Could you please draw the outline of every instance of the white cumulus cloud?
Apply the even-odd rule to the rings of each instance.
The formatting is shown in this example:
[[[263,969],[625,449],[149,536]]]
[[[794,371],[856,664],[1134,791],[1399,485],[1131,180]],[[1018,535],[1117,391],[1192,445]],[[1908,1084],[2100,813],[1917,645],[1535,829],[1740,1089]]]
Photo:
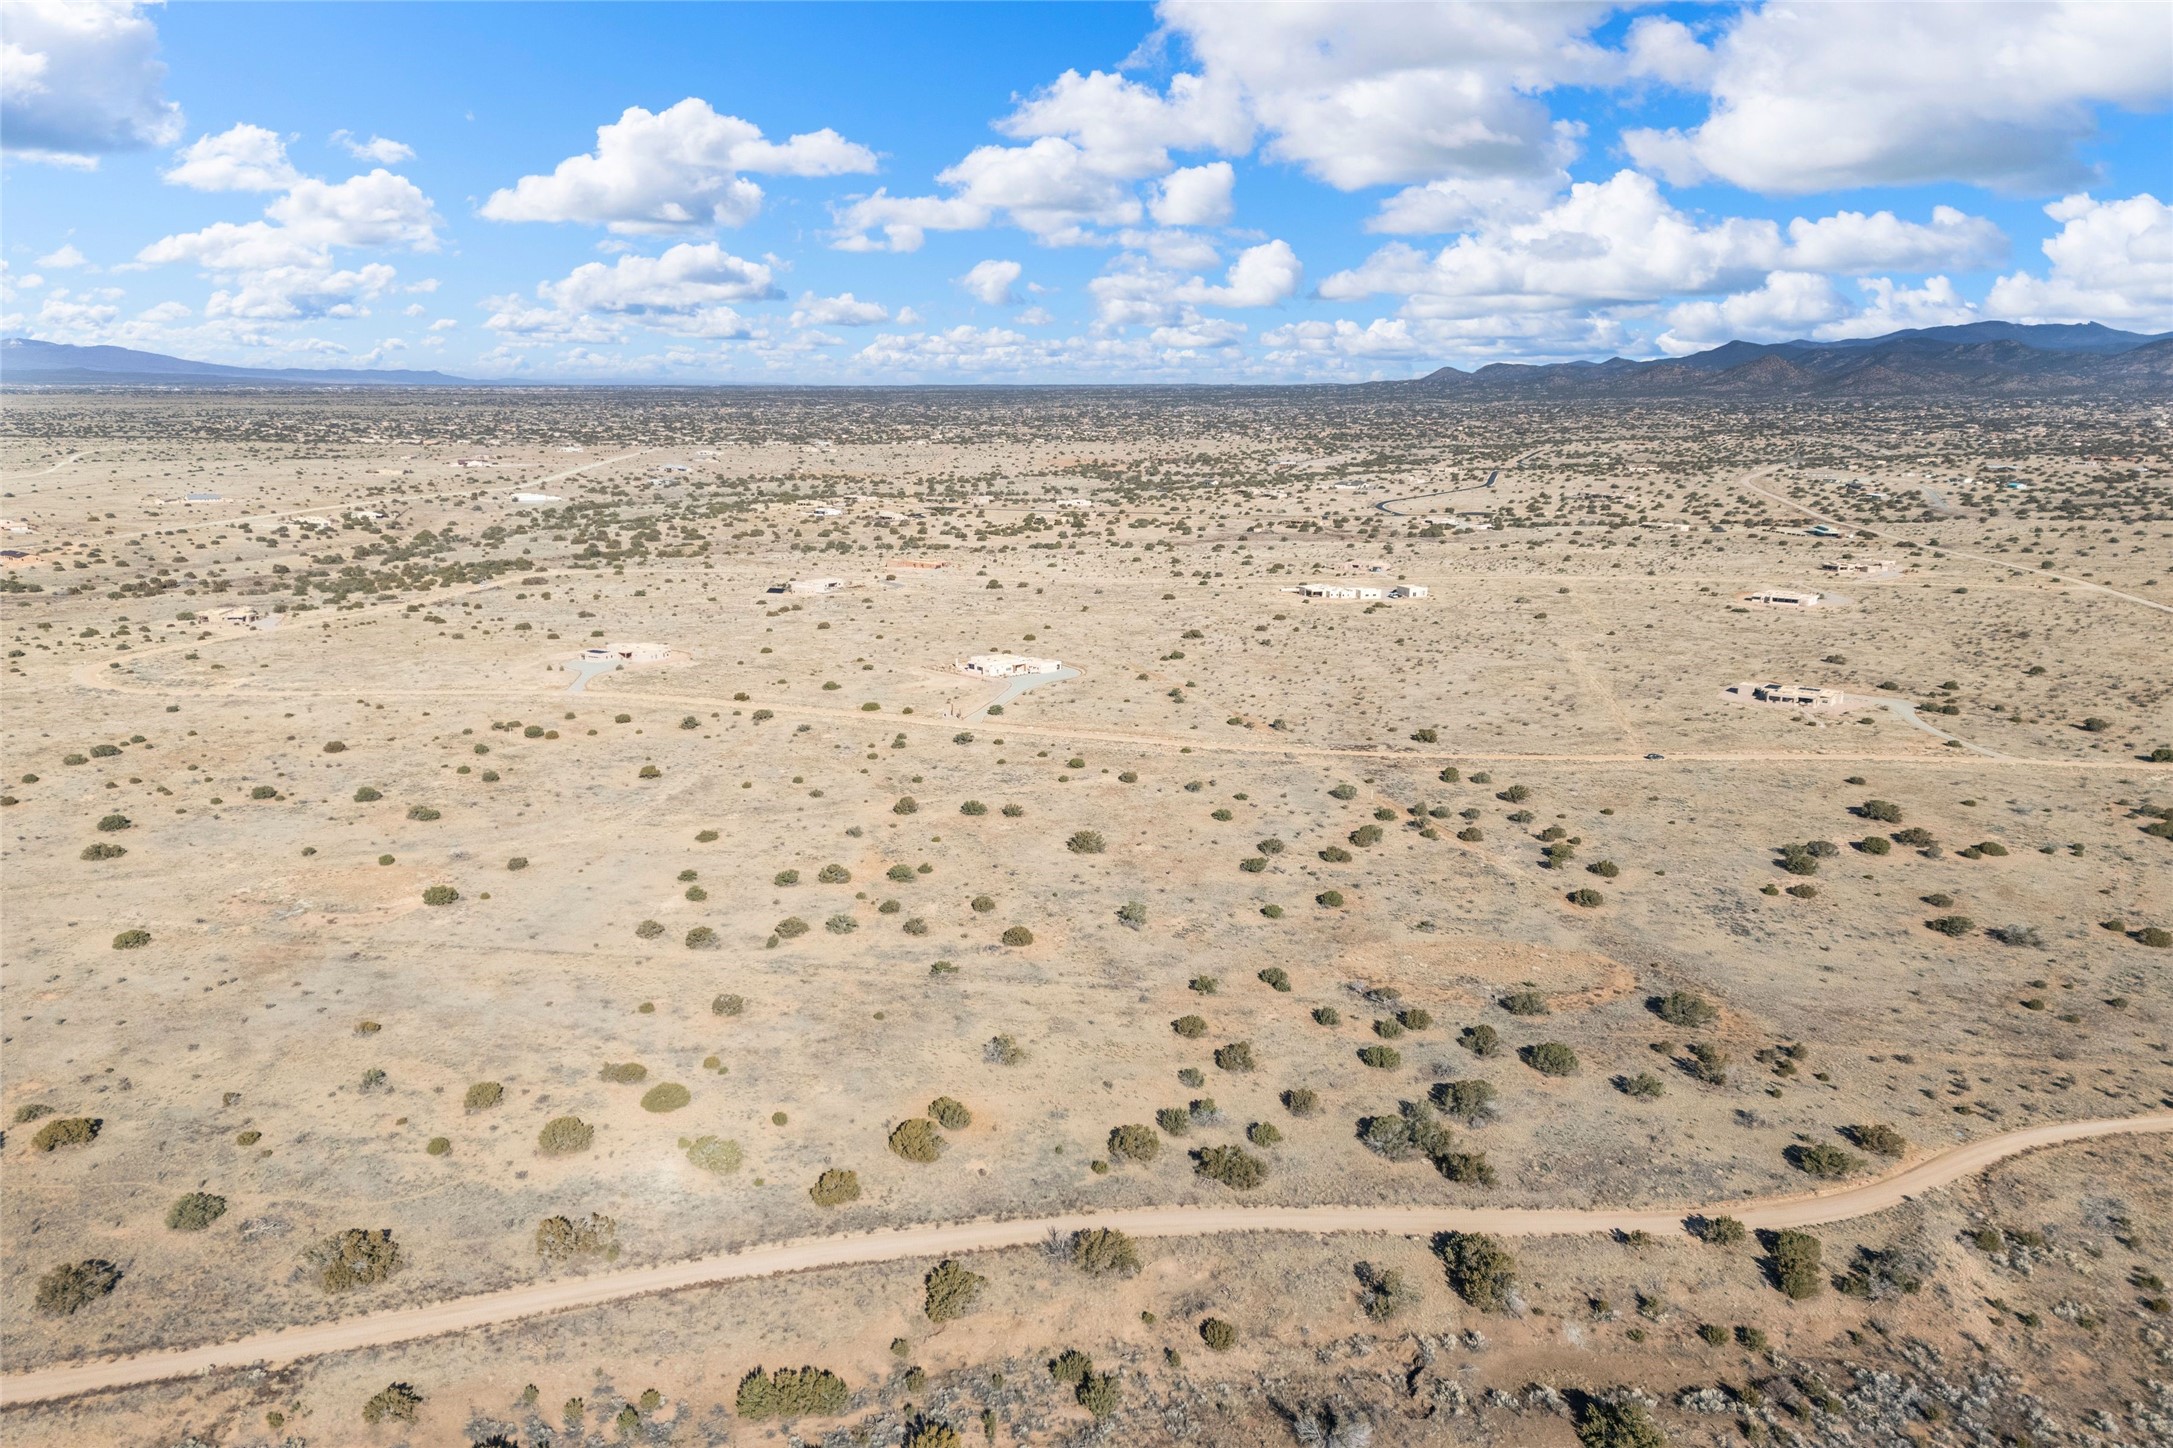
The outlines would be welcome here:
[[[1279,238],[1243,251],[1229,268],[1223,285],[1211,285],[1196,277],[1175,292],[1179,301],[1228,308],[1246,308],[1272,306],[1294,295],[1302,281],[1303,268],[1291,247]]]
[[[2051,268],[2042,276],[2019,272],[1997,278],[1986,299],[1985,311],[1997,316],[2031,322],[2093,321],[2152,330],[2173,330],[2173,207],[2147,193],[2102,202],[2083,192],[2045,206],[2046,213],[2063,226],[2042,245]]]
[[[892,320],[891,311],[883,304],[858,299],[849,290],[834,297],[821,297],[811,292],[803,295],[790,316],[790,324],[796,327],[825,326],[864,326],[882,323]]]
[[[1228,161],[1218,161],[1175,170],[1160,180],[1148,208],[1154,220],[1164,226],[1218,226],[1227,223],[1233,215],[1234,169]]]
[[[1020,299],[1013,289],[1023,273],[1023,266],[1014,260],[988,259],[978,263],[957,279],[960,286],[978,301],[991,306],[1015,305]]]
[[[876,170],[875,153],[827,128],[773,143],[752,122],[717,112],[706,100],[690,97],[658,113],[630,106],[617,121],[598,127],[595,151],[565,159],[548,175],[531,175],[491,195],[480,210],[489,219],[513,222],[573,222],[603,226],[622,234],[666,233],[715,225],[741,226],[759,211],[764,193],[742,173],[824,176]]]
[[[20,158],[87,167],[103,154],[170,144],[181,133],[182,111],[161,93],[166,74],[155,27],[133,0],[8,0],[0,33],[0,143]]]
[[[1623,138],[1633,160],[1681,185],[1714,178],[1753,190],[1784,193],[1959,181],[2015,190],[2077,184],[2090,174],[2077,149],[2095,133],[2094,107],[2106,103],[2140,110],[2163,106],[2173,94],[2166,10],[2153,3],[1926,3],[1922,0],[1884,0],[1876,5],[1772,4],[1741,10],[1715,44],[1709,115],[1690,129],[1630,130]]]
[[[373,134],[366,140],[359,140],[349,131],[343,129],[333,133],[331,140],[356,158],[387,166],[413,159],[416,153],[410,145]]]
[[[302,179],[287,158],[285,143],[276,132],[242,122],[217,135],[206,135],[180,151],[175,164],[161,174],[166,183],[206,191],[277,191],[286,189]]]

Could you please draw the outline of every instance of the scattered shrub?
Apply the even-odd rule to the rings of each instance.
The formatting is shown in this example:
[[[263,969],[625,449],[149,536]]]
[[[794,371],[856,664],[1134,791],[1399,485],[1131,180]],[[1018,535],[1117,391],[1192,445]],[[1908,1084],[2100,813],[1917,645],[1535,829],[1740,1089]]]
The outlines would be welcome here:
[[[1076,1401],[1098,1421],[1106,1418],[1115,1412],[1121,1402],[1121,1387],[1113,1374],[1107,1373],[1093,1374],[1089,1373],[1079,1384],[1075,1392]]]
[[[1268,967],[1258,972],[1256,978],[1280,993],[1287,993],[1291,991],[1292,985],[1287,973],[1282,967]]]
[[[1499,1033],[1490,1025],[1480,1024],[1463,1028],[1458,1039],[1458,1044],[1472,1053],[1483,1058],[1489,1058],[1499,1055],[1502,1049]]]
[[[1277,1126],[1267,1122],[1254,1122],[1248,1126],[1246,1133],[1247,1140],[1254,1145],[1267,1148],[1279,1145],[1282,1140],[1282,1134]]]
[[[116,934],[111,943],[113,950],[127,950],[141,948],[151,943],[152,938],[149,932],[139,928],[126,930]]]
[[[1333,1028],[1340,1025],[1341,1017],[1340,1012],[1336,1007],[1323,1005],[1312,1012],[1312,1020],[1323,1026]]]
[[[461,897],[457,889],[448,885],[439,884],[428,887],[422,892],[423,903],[432,906],[442,906],[457,902]]]
[[[1892,1126],[1884,1124],[1864,1124],[1845,1127],[1843,1132],[1852,1143],[1861,1149],[1884,1157],[1897,1158],[1905,1154],[1908,1144],[1905,1137]]]
[[[1130,1124],[1114,1127],[1108,1135],[1107,1150],[1113,1160],[1150,1163],[1158,1159],[1161,1151],[1160,1136],[1151,1128],[1145,1125]]]
[[[110,1294],[121,1279],[122,1273],[117,1266],[101,1259],[87,1259],[54,1267],[40,1277],[35,1298],[37,1309],[48,1316],[68,1316]]]
[[[1072,1239],[1070,1257],[1072,1265],[1092,1276],[1132,1277],[1139,1272],[1141,1265],[1137,1247],[1127,1235],[1116,1229],[1094,1228],[1076,1232]]]
[[[806,921],[795,916],[785,918],[773,926],[773,934],[782,939],[792,939],[807,933],[810,927]]]
[[[1854,811],[1860,817],[1877,822],[1899,824],[1903,817],[1899,804],[1881,799],[1868,799]]]
[[[1718,1017],[1718,1010],[1710,1001],[1695,992],[1678,990],[1658,999],[1653,1008],[1658,1017],[1670,1024],[1686,1029],[1696,1029],[1712,1024]]]
[[[434,821],[441,817],[440,811],[426,805],[417,804],[409,808],[406,815],[408,819],[415,821]]]
[[[81,851],[79,858],[85,861],[103,861],[122,857],[128,852],[125,846],[104,842],[93,842]]]
[[[424,1399],[420,1393],[405,1382],[394,1382],[368,1399],[361,1410],[364,1423],[373,1425],[388,1420],[404,1423],[415,1422]]]
[[[1665,1084],[1656,1076],[1648,1072],[1641,1072],[1634,1075],[1616,1077],[1615,1084],[1624,1094],[1639,1100],[1655,1100],[1665,1095]]]
[[[1769,1244],[1769,1268],[1774,1285],[1792,1299],[1802,1300],[1816,1295],[1823,1284],[1821,1240],[1807,1233],[1791,1229],[1783,1229],[1772,1234]]]
[[[1007,928],[1002,934],[1001,939],[1002,944],[1013,947],[1023,947],[1033,944],[1034,936],[1030,929],[1022,925]]]
[[[1345,904],[1345,898],[1339,890],[1330,889],[1322,892],[1315,897],[1316,903],[1326,908],[1340,908]]]
[[[850,872],[843,864],[831,863],[822,867],[817,874],[818,881],[825,884],[838,884],[849,883],[852,877]]]
[[[1568,902],[1581,908],[1593,908],[1605,903],[1603,893],[1590,888],[1580,888],[1567,893],[1566,898]]]
[[[746,1002],[743,997],[737,994],[728,993],[719,995],[713,999],[711,1006],[712,1014],[723,1017],[736,1017],[744,1012]]]
[[[850,1403],[850,1393],[844,1380],[828,1370],[807,1365],[797,1369],[781,1368],[767,1375],[758,1365],[741,1380],[735,1396],[735,1412],[752,1422],[770,1418],[791,1419],[806,1416],[833,1417],[845,1412]]]
[[[698,1168],[719,1175],[732,1173],[740,1168],[743,1158],[742,1147],[735,1141],[704,1134],[696,1139],[686,1148],[689,1162]]]
[[[1027,1057],[1025,1050],[1018,1045],[1013,1037],[1007,1034],[999,1034],[991,1039],[984,1047],[984,1060],[992,1064],[1010,1066],[1022,1063]]]
[[[645,919],[636,926],[634,933],[641,939],[653,939],[659,937],[665,933],[665,928],[661,922],[651,919]]]
[[[1444,1232],[1434,1240],[1433,1249],[1443,1263],[1449,1285],[1463,1300],[1482,1311],[1505,1311],[1516,1281],[1514,1257],[1494,1238],[1480,1233]]]
[[[906,796],[898,799],[892,806],[892,812],[897,815],[904,816],[916,813],[918,809],[917,801],[912,796]]]
[[[1092,1362],[1090,1356],[1077,1349],[1068,1348],[1048,1363],[1048,1369],[1053,1380],[1069,1384],[1076,1384],[1092,1373]]]
[[[895,1154],[907,1161],[926,1164],[936,1161],[948,1144],[937,1133],[935,1123],[925,1118],[915,1117],[901,1121],[888,1136],[888,1145]]]
[[[1293,1116],[1308,1117],[1317,1113],[1319,1108],[1317,1094],[1313,1089],[1300,1087],[1285,1090],[1280,1097],[1281,1102]]]
[[[1740,1220],[1730,1216],[1719,1215],[1700,1219],[1696,1225],[1695,1231],[1700,1240],[1710,1245],[1723,1246],[1738,1245],[1747,1238],[1747,1230]]]
[[[1236,1190],[1248,1190],[1261,1184],[1267,1176],[1267,1164],[1263,1159],[1235,1146],[1215,1146],[1202,1149],[1195,1157],[1195,1175],[1217,1181]]]
[[[1930,919],[1925,922],[1927,928],[1951,938],[1959,938],[1972,932],[1975,928],[1975,923],[1971,918],[1957,914],[1949,914]]]
[[[685,948],[692,950],[709,950],[717,948],[721,942],[717,931],[709,926],[697,926],[689,929],[684,938]]]
[[[40,1152],[50,1152],[65,1146],[87,1145],[97,1137],[103,1126],[103,1119],[78,1117],[52,1120],[38,1130],[32,1138],[33,1148]]]
[[[113,813],[103,817],[96,823],[96,829],[101,832],[112,833],[126,830],[132,827],[132,821],[124,815]]]
[[[1203,1017],[1193,1014],[1189,1014],[1171,1021],[1171,1027],[1176,1034],[1187,1039],[1195,1039],[1201,1037],[1206,1032],[1208,1024]]]
[[[823,1171],[810,1189],[810,1197],[816,1204],[827,1207],[839,1206],[856,1200],[862,1195],[855,1171],[831,1168]]]
[[[1891,852],[1892,846],[1891,840],[1884,836],[1872,835],[1856,842],[1854,847],[1860,852],[1875,856],[1883,856]]]
[[[619,1252],[615,1219],[592,1212],[584,1222],[576,1222],[564,1216],[549,1217],[540,1222],[534,1234],[537,1253],[545,1262],[554,1265],[564,1265],[582,1258],[616,1259]]]
[[[954,1320],[967,1314],[977,1303],[987,1282],[986,1278],[968,1270],[953,1259],[944,1259],[924,1277],[924,1311],[929,1321],[939,1323]]]
[[[1502,1009],[1513,1015],[1531,1017],[1551,1015],[1551,1008],[1545,995],[1537,990],[1523,989],[1501,997],[1498,1002]]]
[[[530,862],[526,857],[515,856],[508,859],[506,868],[510,871],[518,871],[526,869]]]
[[[648,1073],[645,1065],[637,1062],[608,1063],[600,1069],[599,1075],[602,1080],[615,1084],[633,1084],[646,1079]]]
[[[194,1192],[178,1198],[169,1209],[165,1221],[169,1229],[190,1232],[205,1230],[228,1210],[225,1197],[203,1192]]]
[[[972,1114],[964,1104],[949,1096],[940,1096],[930,1103],[927,1114],[945,1129],[953,1131],[963,1130],[971,1125]]]
[[[1252,1072],[1256,1066],[1250,1041],[1240,1041],[1226,1044],[1215,1051],[1213,1057],[1215,1065],[1220,1069],[1231,1072]]]
[[[1865,1165],[1864,1159],[1829,1143],[1790,1146],[1784,1154],[1793,1166],[1811,1176],[1820,1179],[1837,1179],[1861,1171]]]
[[[1209,1317],[1200,1322],[1198,1331],[1203,1342],[1211,1351],[1226,1352],[1236,1345],[1238,1335],[1235,1328],[1225,1320]]]
[[[539,1134],[539,1148],[545,1156],[558,1156],[578,1153],[588,1149],[593,1139],[594,1128],[576,1116],[563,1116],[548,1121]]]
[[[681,1109],[691,1102],[691,1093],[685,1086],[677,1083],[660,1083],[645,1093],[641,1099],[641,1107],[646,1111],[660,1114]]]
[[[305,1260],[316,1270],[319,1282],[326,1292],[341,1293],[381,1283],[405,1267],[405,1259],[390,1230],[351,1228],[332,1235],[305,1254]]]
[[[1561,1042],[1544,1042],[1522,1048],[1518,1054],[1528,1066],[1544,1075],[1562,1077],[1576,1074],[1580,1068],[1579,1059],[1572,1048]]]
[[[1363,1064],[1376,1069],[1394,1069],[1400,1066],[1402,1061],[1400,1053],[1396,1048],[1383,1044],[1376,1044],[1361,1048],[1357,1053],[1358,1058]]]
[[[1578,1399],[1574,1428],[1581,1448],[1667,1448],[1668,1438],[1653,1420],[1642,1402],[1632,1397],[1606,1399],[1585,1395]]]
[[[1072,834],[1066,841],[1066,849],[1075,854],[1099,854],[1105,851],[1105,841],[1100,833],[1090,830],[1081,830]]]
[[[1447,1115],[1472,1126],[1492,1117],[1496,1095],[1494,1087],[1483,1079],[1472,1078],[1437,1083],[1430,1092],[1433,1103]]]
[[[1116,915],[1119,922],[1128,928],[1135,930],[1141,929],[1147,921],[1148,915],[1147,908],[1143,902],[1132,900],[1125,903],[1118,908]]]

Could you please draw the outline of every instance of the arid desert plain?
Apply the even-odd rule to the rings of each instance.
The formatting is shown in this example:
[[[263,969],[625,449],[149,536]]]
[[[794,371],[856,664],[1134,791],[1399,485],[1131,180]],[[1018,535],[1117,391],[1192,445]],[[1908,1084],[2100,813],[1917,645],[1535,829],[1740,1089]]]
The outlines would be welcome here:
[[[0,1436],[27,1445],[652,1444],[2161,1444],[2173,1440],[2173,515],[2163,403],[1581,406],[1452,403],[1386,389],[830,393],[333,389],[16,394],[0,430],[5,824]]]

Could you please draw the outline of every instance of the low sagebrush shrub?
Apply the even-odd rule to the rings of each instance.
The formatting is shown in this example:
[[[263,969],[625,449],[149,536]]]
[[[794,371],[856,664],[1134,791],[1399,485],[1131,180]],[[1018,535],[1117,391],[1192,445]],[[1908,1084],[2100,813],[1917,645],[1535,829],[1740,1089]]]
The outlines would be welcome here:
[[[970,1126],[972,1119],[971,1111],[961,1102],[949,1096],[940,1096],[928,1106],[928,1115],[946,1130],[963,1130]]]
[[[109,1262],[101,1259],[87,1259],[54,1267],[40,1277],[34,1302],[40,1312],[50,1316],[68,1316],[111,1293],[122,1277],[121,1269]]]
[[[895,1154],[908,1161],[925,1164],[934,1162],[949,1145],[937,1134],[935,1123],[926,1118],[915,1117],[901,1121],[888,1136],[888,1145]]]
[[[88,1144],[98,1136],[103,1124],[102,1119],[78,1117],[56,1119],[41,1127],[32,1138],[33,1148],[40,1152],[50,1152],[62,1147]]]
[[[810,1189],[810,1197],[816,1204],[828,1207],[841,1205],[857,1200],[861,1194],[856,1171],[832,1168],[823,1171]]]
[[[1072,1265],[1092,1276],[1132,1277],[1140,1271],[1141,1263],[1137,1247],[1127,1235],[1117,1229],[1095,1228],[1076,1232],[1071,1241],[1070,1258]]]
[[[545,1156],[555,1156],[572,1154],[587,1150],[593,1140],[594,1128],[576,1116],[565,1116],[551,1119],[539,1132],[539,1148]]]
[[[327,1292],[340,1293],[381,1283],[405,1267],[405,1259],[390,1230],[351,1228],[328,1237],[305,1254],[305,1259],[317,1272],[319,1283]]]

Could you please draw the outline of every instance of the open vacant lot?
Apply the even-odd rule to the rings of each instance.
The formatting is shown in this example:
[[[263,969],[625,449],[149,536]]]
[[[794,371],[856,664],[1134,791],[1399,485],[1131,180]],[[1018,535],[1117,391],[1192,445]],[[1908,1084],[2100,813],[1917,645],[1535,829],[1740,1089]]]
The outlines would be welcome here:
[[[47,394],[12,397],[4,429],[4,609],[5,1059],[0,1288],[10,1375],[872,1229],[1193,1205],[1663,1210],[1674,1229],[1544,1237],[1305,1233],[1078,1239],[728,1282],[435,1337],[5,1408],[10,1441],[29,1443],[899,1443],[1203,1442],[1568,1444],[1625,1401],[1676,1440],[2147,1444],[2173,1433],[2169,1163],[2162,1135],[2058,1146],[1800,1238],[1722,1225],[1725,1204],[1843,1189],[1999,1132],[2173,1109],[2173,590],[2161,407],[1546,410],[1348,394],[550,392]],[[1009,699],[958,661],[1001,650],[1079,671]],[[1833,710],[1724,698],[1745,679],[1840,691]],[[1744,603],[1771,588],[1822,594],[1804,609]],[[662,659],[568,667],[643,642]]]

